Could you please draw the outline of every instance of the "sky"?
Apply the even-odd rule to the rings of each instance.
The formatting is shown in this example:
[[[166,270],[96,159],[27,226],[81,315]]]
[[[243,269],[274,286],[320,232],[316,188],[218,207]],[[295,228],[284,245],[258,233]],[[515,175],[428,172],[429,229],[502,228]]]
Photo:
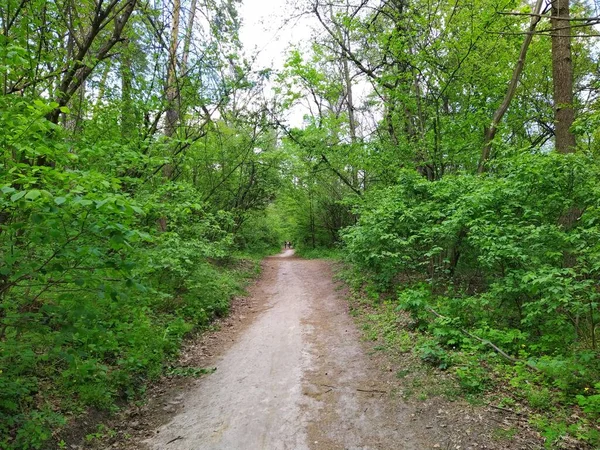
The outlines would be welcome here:
[[[276,69],[282,68],[285,57],[285,53],[290,44],[305,42],[310,39],[311,33],[310,27],[313,22],[304,18],[294,19],[294,9],[288,0],[242,0],[242,7],[238,10],[243,23],[240,32],[240,38],[247,52],[252,55],[258,52],[257,66],[262,67],[272,67]]]
[[[275,70],[282,70],[289,47],[296,44],[306,48],[315,32],[322,32],[319,22],[312,14],[299,15],[292,2],[308,5],[308,0],[243,0],[242,6],[238,9],[242,24],[240,31],[240,39],[244,46],[247,57],[257,54],[254,70],[258,70],[269,67]],[[303,116],[309,112],[306,106],[298,104],[288,111],[287,120],[288,125],[301,128],[304,123]],[[353,90],[356,104],[365,99],[372,90],[369,82],[363,77],[355,78]],[[374,118],[364,118],[363,122],[372,122],[380,117],[376,113]]]
[[[247,57],[256,57],[253,69],[258,70],[265,68],[271,68],[275,70],[282,70],[286,57],[287,52],[291,45],[305,44],[311,41],[312,30],[315,25],[315,20],[307,17],[297,17],[294,9],[289,0],[244,0],[238,11],[243,24],[240,30],[240,39],[244,46]],[[288,124],[294,127],[301,127],[303,123],[303,117],[307,110],[301,107],[294,107],[288,114],[287,120]]]

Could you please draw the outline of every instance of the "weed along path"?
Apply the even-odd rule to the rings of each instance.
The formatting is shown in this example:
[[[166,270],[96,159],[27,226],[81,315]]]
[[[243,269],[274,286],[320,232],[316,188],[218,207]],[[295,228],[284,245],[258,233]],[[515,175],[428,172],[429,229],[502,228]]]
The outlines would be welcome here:
[[[347,304],[336,292],[328,262],[295,258],[291,249],[279,255],[266,260],[261,279],[253,289],[253,296],[263,296],[265,301],[263,309],[237,337],[234,343],[214,361],[215,372],[200,379],[192,389],[179,395],[180,407],[172,419],[150,433],[150,437],[140,442],[140,448],[183,450],[218,449],[228,450],[376,449],[418,449],[433,448],[427,441],[411,431],[410,411],[390,398],[388,386],[381,381],[381,371],[369,365],[353,322],[347,311]]]

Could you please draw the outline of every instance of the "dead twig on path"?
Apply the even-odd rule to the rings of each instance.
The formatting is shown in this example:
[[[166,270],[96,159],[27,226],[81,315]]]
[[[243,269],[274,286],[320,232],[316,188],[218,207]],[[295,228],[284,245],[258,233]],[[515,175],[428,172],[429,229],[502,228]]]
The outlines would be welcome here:
[[[358,392],[373,393],[377,393],[386,394],[387,392],[387,391],[372,389],[373,390],[366,389],[362,389],[358,388],[356,389]]]
[[[168,445],[178,440],[184,439],[183,438],[183,436],[177,436],[177,437],[167,442],[166,445]]]

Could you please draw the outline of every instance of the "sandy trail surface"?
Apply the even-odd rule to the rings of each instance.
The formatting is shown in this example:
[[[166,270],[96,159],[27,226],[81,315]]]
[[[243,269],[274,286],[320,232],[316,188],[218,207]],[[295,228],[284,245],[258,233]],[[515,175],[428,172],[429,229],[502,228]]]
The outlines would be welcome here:
[[[173,419],[152,432],[142,445],[147,448],[177,450],[225,449],[229,450],[288,449],[419,449],[432,448],[424,434],[411,431],[410,408],[391,396],[378,368],[369,363],[353,321],[348,314],[346,303],[335,290],[328,262],[295,258],[291,249],[281,254],[266,261],[263,275],[254,290],[254,294],[264,296],[264,307],[224,353],[215,360],[216,371],[205,377],[178,399],[182,404]]]

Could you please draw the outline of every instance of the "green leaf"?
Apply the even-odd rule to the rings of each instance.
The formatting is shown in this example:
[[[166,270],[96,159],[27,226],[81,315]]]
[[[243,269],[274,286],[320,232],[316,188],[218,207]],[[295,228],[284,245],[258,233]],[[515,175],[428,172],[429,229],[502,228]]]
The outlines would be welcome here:
[[[58,205],[60,205],[66,202],[66,198],[64,197],[56,197],[54,200],[54,202]]]
[[[41,194],[39,190],[34,189],[34,190],[29,191],[25,196],[25,199],[30,200],[34,200],[38,198]]]
[[[106,198],[108,199],[100,200],[95,201],[96,205],[96,209],[98,209],[105,205],[106,203],[110,201],[110,198]]]
[[[11,200],[12,202],[16,202],[25,196],[28,193],[25,191],[19,191],[11,196]]]

